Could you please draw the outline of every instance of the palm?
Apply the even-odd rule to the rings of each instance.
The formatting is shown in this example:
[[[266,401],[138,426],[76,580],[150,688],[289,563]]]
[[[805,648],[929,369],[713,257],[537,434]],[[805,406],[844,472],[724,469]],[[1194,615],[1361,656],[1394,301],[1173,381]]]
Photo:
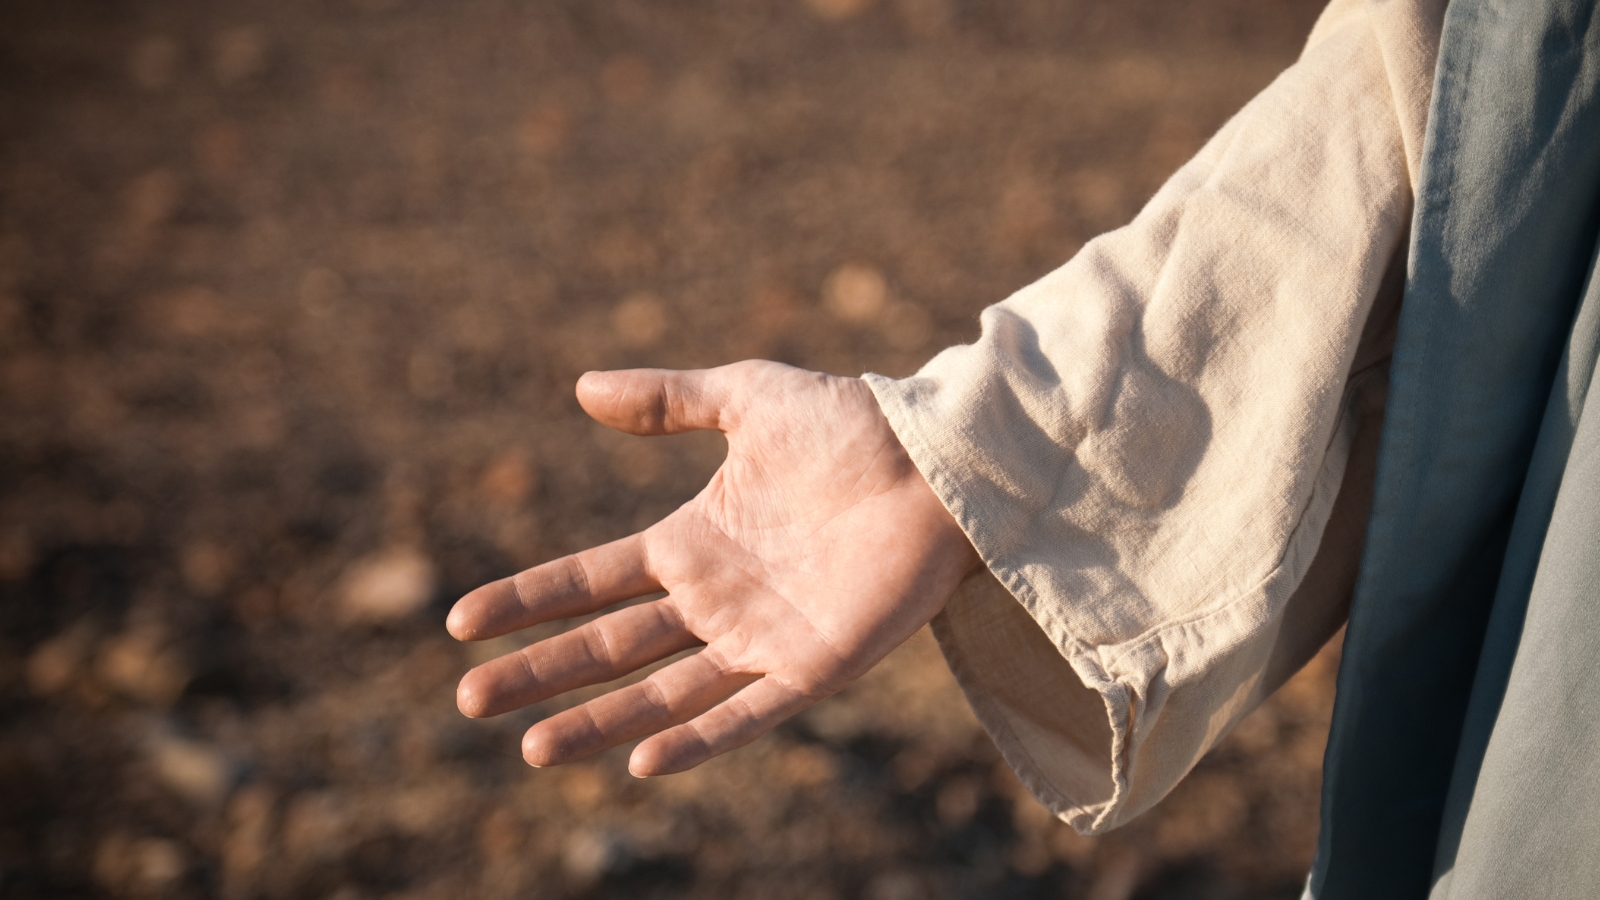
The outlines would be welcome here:
[[[524,755],[536,766],[570,761],[637,737],[655,734],[635,751],[631,768],[639,775],[682,770],[743,743],[858,677],[935,614],[976,557],[964,537],[911,464],[863,384],[768,364],[748,363],[702,373],[615,373],[587,378],[579,393],[585,407],[601,421],[640,434],[719,426],[729,437],[729,456],[703,492],[672,515],[638,535],[547,564],[472,592],[451,612],[450,629],[459,637],[479,640],[539,622],[586,613],[641,594],[665,589],[667,597],[611,613],[572,631],[477,668],[463,679],[458,700],[468,715],[494,715],[577,687],[609,680],[702,642],[706,648],[633,684],[539,723],[524,738]]]

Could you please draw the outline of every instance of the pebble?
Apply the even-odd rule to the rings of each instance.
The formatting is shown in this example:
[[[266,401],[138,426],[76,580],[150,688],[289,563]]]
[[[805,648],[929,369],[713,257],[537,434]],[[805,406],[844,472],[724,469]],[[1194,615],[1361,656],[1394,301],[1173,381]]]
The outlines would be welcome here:
[[[844,322],[859,325],[871,323],[881,315],[888,302],[888,286],[884,274],[873,266],[856,263],[847,263],[834,270],[825,281],[823,289],[824,305],[831,313]]]
[[[605,799],[607,792],[607,786],[603,774],[592,766],[570,766],[563,770],[559,788],[560,793],[569,808],[578,813],[586,813],[594,811]]]
[[[244,768],[238,760],[215,745],[179,737],[161,728],[153,729],[146,739],[146,750],[158,780],[169,789],[198,806],[219,807],[241,780]]]
[[[92,872],[95,881],[115,895],[132,896],[165,896],[188,871],[189,856],[182,845],[172,840],[152,837],[136,838],[121,832],[115,832],[102,840],[96,849]]]
[[[665,305],[656,295],[646,292],[639,292],[626,297],[614,310],[611,317],[611,324],[622,344],[632,348],[646,348],[657,344],[667,331],[668,321]]]
[[[871,4],[872,0],[806,0],[806,4],[813,14],[826,21],[842,21],[856,16],[865,11]]]
[[[177,701],[187,687],[192,677],[192,672],[184,656],[158,628],[145,627],[132,629],[105,642],[96,657],[95,672],[108,687],[125,696],[157,707],[169,707]]]
[[[538,158],[548,158],[556,156],[567,147],[572,130],[573,116],[566,106],[557,102],[549,102],[537,106],[522,118],[517,130],[517,142],[524,151]]]
[[[800,721],[820,738],[832,744],[839,745],[846,744],[868,732],[872,726],[872,710],[854,695],[847,695],[832,698],[801,713]]]
[[[602,69],[600,78],[602,91],[610,102],[622,107],[636,107],[650,98],[655,86],[655,73],[649,61],[638,55],[624,54],[607,61]]]
[[[358,820],[349,804],[337,793],[329,790],[299,794],[290,803],[284,815],[281,831],[282,846],[287,863],[299,864],[315,860],[337,859],[359,836],[355,832]]]
[[[215,291],[203,286],[191,286],[151,299],[149,313],[152,325],[162,334],[191,339],[212,336],[222,327],[227,316],[226,301]]]
[[[243,127],[232,121],[220,121],[208,125],[197,134],[194,140],[194,154],[200,168],[205,174],[218,179],[227,179],[239,174],[242,170],[246,161],[250,140]]]
[[[583,887],[593,886],[609,875],[620,873],[628,868],[634,860],[622,836],[608,830],[582,829],[572,834],[564,843],[562,853],[562,867],[565,874],[576,886]]]
[[[501,861],[514,859],[526,846],[528,839],[528,827],[522,819],[506,807],[497,807],[482,819],[478,829],[478,844],[481,855],[489,861]]]
[[[503,508],[514,509],[523,505],[537,486],[537,474],[527,453],[519,448],[512,448],[499,454],[485,467],[478,481],[478,493],[489,504]]]
[[[222,848],[223,876],[227,894],[241,896],[248,893],[247,885],[269,858],[271,830],[276,799],[267,787],[256,785],[240,789],[229,803],[227,811],[228,830]]]
[[[94,627],[86,620],[81,620],[56,636],[38,645],[28,657],[25,676],[30,690],[37,696],[46,697],[58,694],[72,684],[81,673],[90,656],[96,635]]]
[[[921,900],[929,895],[928,888],[916,874],[903,870],[893,870],[875,875],[867,884],[863,894],[868,900]]]
[[[833,754],[823,748],[812,745],[797,745],[784,750],[778,767],[786,783],[800,787],[816,787],[834,780],[837,775],[837,764]]]
[[[166,36],[158,35],[146,38],[135,47],[130,62],[130,74],[137,85],[145,90],[158,91],[167,87],[172,83],[182,58],[182,49],[175,40]]]
[[[951,778],[940,786],[935,798],[936,815],[941,824],[951,828],[958,828],[969,822],[976,813],[982,798],[981,784],[975,776],[965,775]]]
[[[236,568],[236,561],[233,555],[227,548],[208,541],[197,541],[185,547],[180,555],[180,571],[186,585],[197,595],[208,597],[219,595],[228,585]]]
[[[1110,845],[1097,861],[1096,871],[1086,894],[1087,900],[1129,900],[1138,884],[1139,862],[1137,853],[1129,848]]]
[[[168,223],[177,210],[182,198],[182,188],[176,175],[168,169],[156,169],[140,175],[129,181],[123,193],[126,225],[133,231],[144,232]]]
[[[267,56],[267,42],[263,30],[254,26],[241,26],[222,31],[215,38],[213,44],[213,71],[218,83],[224,86],[230,86],[251,79],[263,71]]]
[[[347,567],[343,576],[339,603],[342,616],[346,622],[377,624],[404,620],[420,612],[433,600],[438,587],[437,570],[432,560],[414,548],[390,548],[357,560]]]
[[[917,37],[928,38],[939,36],[949,31],[953,23],[954,13],[949,0],[897,0],[896,10],[909,31]]]

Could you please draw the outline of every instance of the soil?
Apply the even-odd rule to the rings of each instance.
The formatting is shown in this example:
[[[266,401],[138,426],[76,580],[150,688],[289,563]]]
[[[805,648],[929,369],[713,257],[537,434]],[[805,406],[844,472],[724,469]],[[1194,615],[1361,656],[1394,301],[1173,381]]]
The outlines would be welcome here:
[[[909,374],[941,347],[974,337],[978,311],[1064,262],[1089,237],[1121,224],[1222,122],[1293,59],[1318,10],[1309,1],[876,0],[553,0],[549,2],[9,0],[0,11],[0,893],[7,897],[440,898],[1295,898],[1310,861],[1336,653],[1332,648],[1242,724],[1156,811],[1103,839],[1080,838],[1026,796],[973,719],[926,632],[858,684],[751,746],[687,774],[639,782],[625,773],[626,749],[559,770],[529,770],[516,754],[520,730],[574,698],[484,723],[456,713],[452,687],[467,666],[554,631],[551,626],[482,646],[458,646],[441,628],[448,603],[474,585],[647,525],[693,494],[719,463],[719,437],[624,438],[589,423],[571,396],[585,369],[642,365],[693,367],[761,356],[840,374]]]

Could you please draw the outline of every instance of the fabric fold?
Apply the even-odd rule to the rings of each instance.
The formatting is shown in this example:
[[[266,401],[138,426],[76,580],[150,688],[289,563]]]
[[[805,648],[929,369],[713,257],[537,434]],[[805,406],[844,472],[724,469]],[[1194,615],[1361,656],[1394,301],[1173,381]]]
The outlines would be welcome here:
[[[1385,388],[1385,359],[1404,262],[1402,240],[1409,217],[1414,111],[1400,112],[1394,83],[1431,69],[1425,41],[1384,38],[1379,23],[1425,21],[1437,4],[1413,4],[1410,15],[1384,17],[1342,0],[1326,11],[1301,59],[1240,112],[1158,192],[1130,225],[1094,240],[1063,267],[984,312],[978,341],[942,352],[910,379],[866,376],[896,434],[984,558],[988,574],[969,580],[934,626],[951,666],[1003,753],[1041,802],[1083,832],[1113,828],[1155,803],[1229,727],[1316,652],[1342,621],[1359,549]]]

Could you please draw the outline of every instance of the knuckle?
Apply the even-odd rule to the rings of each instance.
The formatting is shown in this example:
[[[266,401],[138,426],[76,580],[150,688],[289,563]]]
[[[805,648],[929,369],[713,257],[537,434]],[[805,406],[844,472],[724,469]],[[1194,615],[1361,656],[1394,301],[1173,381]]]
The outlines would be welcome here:
[[[532,610],[534,602],[526,577],[526,573],[520,573],[508,578],[511,595],[514,601],[525,610]]]
[[[597,623],[592,623],[581,630],[580,637],[584,651],[592,664],[601,667],[608,667],[616,664],[617,660],[612,640],[606,627]]]
[[[736,732],[742,732],[755,725],[760,721],[761,715],[746,694],[741,693],[733,696],[727,702],[728,710],[733,726],[730,730]]]
[[[673,393],[671,384],[664,382],[647,390],[636,407],[640,429],[646,431],[661,431],[667,426],[669,417],[673,410]]]
[[[691,765],[715,755],[713,738],[706,734],[703,723],[697,719],[686,724],[683,735],[691,751],[686,753],[678,753],[679,757],[685,761],[693,761]]]
[[[657,678],[653,676],[640,682],[640,695],[646,705],[664,714],[671,712],[671,706],[669,698]]]
[[[578,597],[589,597],[592,593],[592,577],[582,555],[575,554],[567,557],[568,563],[565,573],[568,581],[567,589]]]
[[[798,678],[775,678],[775,686],[808,705],[817,703],[837,692],[831,681],[815,673],[807,673]]]
[[[521,678],[536,690],[542,680],[541,675],[534,661],[534,648],[528,647],[514,654],[512,658],[518,667]]]

